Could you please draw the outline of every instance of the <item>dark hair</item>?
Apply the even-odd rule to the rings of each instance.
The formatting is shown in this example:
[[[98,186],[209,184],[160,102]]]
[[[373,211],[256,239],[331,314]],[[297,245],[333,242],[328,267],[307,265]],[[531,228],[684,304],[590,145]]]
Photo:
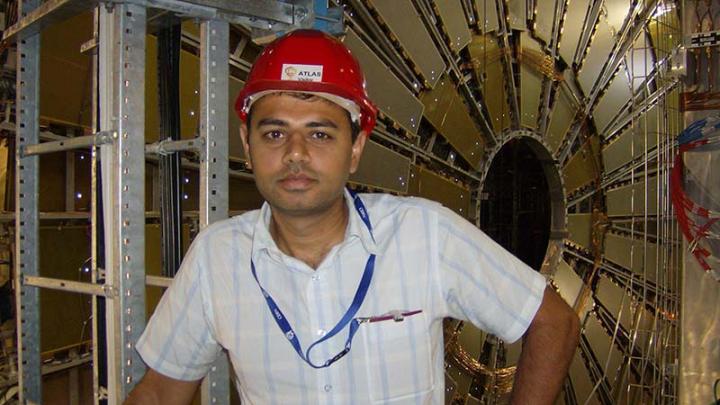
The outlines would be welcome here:
[[[346,115],[348,120],[349,120],[351,132],[351,140],[353,144],[356,140],[361,130],[360,124],[359,120],[353,121],[351,117],[349,112],[345,110]],[[283,92],[283,94],[287,94],[300,99],[305,100],[309,100],[315,98],[331,103],[333,102],[313,94],[309,93],[295,92]],[[246,125],[249,134],[251,127],[252,114],[253,110],[253,106],[251,106],[247,114],[246,121]]]

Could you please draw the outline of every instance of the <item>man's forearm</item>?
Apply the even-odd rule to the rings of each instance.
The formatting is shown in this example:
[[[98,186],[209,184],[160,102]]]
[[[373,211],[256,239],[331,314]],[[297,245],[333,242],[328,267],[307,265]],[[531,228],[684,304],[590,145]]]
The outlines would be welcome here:
[[[523,347],[516,373],[511,400],[511,404],[552,404],[558,395],[577,346],[579,337],[579,323],[576,315],[554,291],[547,289],[541,309],[546,312],[536,317],[523,339]]]

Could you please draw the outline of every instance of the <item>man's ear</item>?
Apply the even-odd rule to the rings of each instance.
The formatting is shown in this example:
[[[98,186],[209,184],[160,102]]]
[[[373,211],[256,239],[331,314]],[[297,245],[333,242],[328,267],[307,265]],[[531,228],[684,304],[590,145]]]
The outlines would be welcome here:
[[[365,131],[360,131],[352,147],[351,155],[351,159],[350,174],[354,174],[357,170],[368,136]]]
[[[249,144],[249,132],[246,124],[241,122],[240,129],[240,135],[245,156],[246,160],[246,165],[248,169],[252,169],[252,162],[250,157]]]

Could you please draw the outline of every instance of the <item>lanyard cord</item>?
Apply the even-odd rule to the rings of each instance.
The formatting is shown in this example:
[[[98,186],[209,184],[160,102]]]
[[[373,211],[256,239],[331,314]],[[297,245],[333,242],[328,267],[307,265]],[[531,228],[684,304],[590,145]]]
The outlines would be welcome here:
[[[257,276],[254,263],[251,258],[251,270],[254,277],[278,326],[291,344],[301,359],[315,369],[328,367],[350,351],[352,340],[361,322],[354,317],[364,300],[370,285],[374,271],[375,255],[371,254],[368,259],[361,279],[352,302],[341,319],[325,336],[311,344],[304,353],[299,340],[290,324],[270,294],[262,287]],[[310,359],[310,351],[317,345],[337,334],[346,327],[349,322],[349,330],[344,349],[320,365],[313,363]],[[368,214],[359,196],[351,191],[356,210],[367,227],[374,241],[372,228]]]

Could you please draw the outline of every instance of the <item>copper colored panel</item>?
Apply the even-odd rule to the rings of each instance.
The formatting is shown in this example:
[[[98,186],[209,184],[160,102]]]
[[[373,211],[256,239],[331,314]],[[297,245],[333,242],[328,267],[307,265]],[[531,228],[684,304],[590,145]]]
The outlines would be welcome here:
[[[397,39],[417,67],[422,77],[429,83],[430,87],[435,86],[446,66],[431,37],[421,20],[420,16],[410,0],[371,0],[372,5]]]
[[[555,12],[556,2],[547,0],[540,3],[535,2],[534,31],[536,36],[541,39],[547,44],[549,44],[552,36],[553,22]]]
[[[93,26],[92,13],[84,13],[50,26],[43,30],[41,35],[40,66],[40,92],[39,103],[41,120],[48,120],[53,122],[90,128],[92,116],[92,59],[90,54],[80,54],[80,46],[93,37]]]
[[[658,128],[662,119],[663,119],[662,108],[658,108],[658,105],[654,105],[649,109],[636,120],[636,126],[639,130],[636,134],[636,142],[640,147],[636,149],[636,155],[646,153],[645,149],[642,146],[646,144],[648,149],[653,149],[657,144],[657,140],[659,133]]]
[[[466,46],[471,40],[471,34],[468,26],[468,22],[463,9],[461,2],[457,0],[434,1],[435,6],[443,24],[443,27],[450,40],[450,47],[454,52],[458,52]]]
[[[557,93],[556,99],[552,108],[546,140],[553,152],[557,151],[570,127],[577,112],[570,96],[561,88]]]
[[[420,99],[425,108],[424,116],[433,126],[474,168],[479,168],[485,147],[485,141],[476,127],[473,118],[469,115],[468,108],[450,79],[444,76],[433,90],[421,94]]]
[[[509,16],[509,20],[508,18],[510,28],[517,30],[527,30],[527,4],[525,0],[506,0],[507,9]]]
[[[451,388],[454,388],[455,393],[459,395],[464,395],[469,391],[474,378],[471,374],[455,365],[451,362],[447,362],[445,371],[446,377],[446,382],[449,378],[453,383]]]
[[[76,281],[90,282],[90,273],[84,270],[90,265],[85,261],[91,256],[90,243],[90,236],[87,226],[65,226],[59,224],[51,226],[41,226],[38,230],[38,251],[40,267],[39,276]],[[48,289],[43,289],[40,295],[40,339],[38,343],[41,351],[55,350],[78,343],[83,329],[83,325],[91,315],[91,308],[88,297],[80,294]],[[89,326],[85,331],[84,339],[91,339]]]
[[[613,171],[632,160],[633,156],[633,143],[632,128],[627,128],[616,138],[602,149],[602,155],[605,173],[608,173]]]
[[[498,30],[499,29],[499,25],[496,0],[475,0],[475,6],[478,13],[478,19],[477,26],[481,33],[486,33]]]
[[[348,30],[343,41],[358,59],[365,74],[367,82],[367,89],[370,97],[376,104],[381,112],[385,114],[411,134],[416,134],[423,110],[423,106],[410,90],[406,88],[403,84],[365,43],[352,30]]]
[[[657,57],[659,59],[665,58],[671,55],[683,41],[682,29],[677,7],[666,8],[666,12],[662,16],[657,16],[649,21],[647,25],[647,30],[650,34],[652,43]],[[705,4],[717,3],[713,0]]]
[[[511,344],[505,343],[506,354],[505,358],[506,356],[507,365],[515,365],[518,363],[522,350],[522,346],[523,340],[519,340]]]
[[[229,122],[228,128],[229,134],[229,157],[234,158],[245,158],[245,156],[240,137],[239,130],[241,123],[240,119],[234,111],[234,104],[237,96],[244,85],[243,82],[231,76],[228,81],[228,87],[229,95],[228,99],[231,104],[232,108],[231,112],[228,114]]]
[[[642,216],[646,214],[652,216],[657,215],[658,193],[658,184],[657,177],[649,177],[647,182],[641,181],[607,191],[606,195],[607,211],[608,216]]]
[[[659,134],[657,130],[658,121],[661,117],[658,114],[658,110],[657,106],[653,106],[648,111],[636,118],[634,124],[624,129],[622,133],[603,148],[602,154],[605,172],[611,172],[634,159],[640,157],[646,153],[646,143],[648,149],[652,149],[657,143],[659,136],[668,136],[663,134]]]
[[[569,234],[568,239],[574,243],[588,250],[591,250],[592,218],[592,214],[568,214],[567,219],[568,225],[567,225]]]
[[[625,69],[621,67],[619,71],[616,75],[602,95],[598,103],[593,109],[592,114],[597,130],[602,134],[607,125],[617,116],[623,106],[629,102],[632,96],[630,89],[628,77]]]
[[[577,403],[587,405],[599,405],[601,404],[593,390],[594,384],[590,378],[590,376],[579,350],[575,354],[569,372],[569,377],[577,399]],[[592,393],[593,397],[587,400]]]
[[[625,63],[631,74],[635,90],[640,90],[640,87],[653,72],[655,68],[655,51],[650,42],[647,34],[643,31],[636,39],[632,47],[625,56]]]
[[[612,32],[606,22],[601,20],[598,24],[584,61],[581,69],[578,75],[578,81],[585,95],[589,95],[596,83],[602,69],[609,57],[615,42]]]
[[[543,77],[535,71],[524,65],[523,65],[520,72],[521,76],[521,125],[525,127],[533,129],[537,128],[537,123],[540,99],[542,89]]]
[[[566,303],[572,307],[575,303],[583,285],[583,281],[566,261],[561,260],[558,265],[556,270],[552,278],[554,284],[557,286],[559,293]]]
[[[371,141],[367,140],[358,171],[350,177],[350,181],[403,194],[408,191],[408,183],[410,172],[410,160],[406,157],[399,154],[383,146]]]
[[[615,283],[609,278],[605,276],[598,277],[595,295],[595,300],[606,308],[614,317],[617,320],[628,330],[632,329],[633,324],[631,315],[632,301],[630,293],[623,287]]]
[[[230,210],[239,211],[251,210],[260,208],[264,200],[262,196],[257,189],[253,180],[240,178],[230,177],[228,190],[229,194],[228,198]]]
[[[606,259],[614,263],[632,271],[640,277],[640,281],[645,280],[653,282],[656,280],[658,246],[651,242],[625,236],[613,234],[607,234],[605,240],[605,248],[604,255]]]
[[[559,53],[564,60],[568,65],[572,64],[581,35],[587,13],[589,8],[590,0],[569,0],[567,5],[559,47]]]
[[[570,159],[562,170],[566,191],[569,194],[580,188],[588,185],[599,178],[600,173],[599,168],[599,163],[597,160],[598,153],[597,152],[599,148],[597,138],[592,137],[588,140]]]
[[[536,129],[543,82],[544,78],[543,74],[544,70],[537,65],[543,63],[545,55],[540,42],[530,36],[529,32],[521,32],[520,37],[521,44],[520,67],[520,103],[521,125],[527,128]]]
[[[66,193],[71,191],[66,189],[66,159],[64,153],[54,153],[49,155],[40,156],[38,186],[39,190],[38,201],[38,209],[41,212],[56,211],[65,211],[65,205]],[[14,205],[15,199],[12,199]]]
[[[608,367],[604,370],[607,378],[613,382],[617,376],[623,361],[623,355],[613,343],[611,335],[605,330],[596,316],[589,316],[584,328],[583,333],[589,344],[601,367]]]
[[[666,112],[666,125],[667,131],[659,135],[663,136],[673,136],[680,132],[684,125],[683,114],[679,109],[669,108]],[[680,106],[680,88],[677,87],[668,93],[667,92],[665,101],[668,106]]]
[[[631,0],[605,0],[603,4],[605,11],[607,11],[607,23],[615,32],[619,32],[624,22],[631,14]]]
[[[470,190],[466,188],[461,184],[418,166],[411,166],[411,173],[408,194],[427,198],[436,201],[453,210],[465,217],[469,216],[471,206],[470,195]]]
[[[636,305],[636,300],[632,298],[628,290],[624,287],[615,283],[605,276],[601,276],[598,280],[595,297],[596,302],[603,305],[615,320],[619,320],[621,327],[627,330],[635,330],[636,334],[636,341],[635,346],[642,351],[644,351],[649,341],[647,332],[653,330],[653,315],[649,312],[641,305]]]
[[[463,348],[471,357],[476,359],[480,357],[482,350],[482,342],[486,340],[487,333],[475,327],[469,322],[465,322],[463,325],[462,330],[458,337],[458,341]]]
[[[482,86],[481,93],[482,91],[483,101],[488,110],[494,131],[498,133],[509,128],[510,124],[510,116],[509,107],[507,103],[508,97],[506,91],[504,74],[501,62],[502,52],[499,48],[494,35],[489,34],[487,35],[476,35],[468,48],[471,57],[471,61],[475,74]]]

